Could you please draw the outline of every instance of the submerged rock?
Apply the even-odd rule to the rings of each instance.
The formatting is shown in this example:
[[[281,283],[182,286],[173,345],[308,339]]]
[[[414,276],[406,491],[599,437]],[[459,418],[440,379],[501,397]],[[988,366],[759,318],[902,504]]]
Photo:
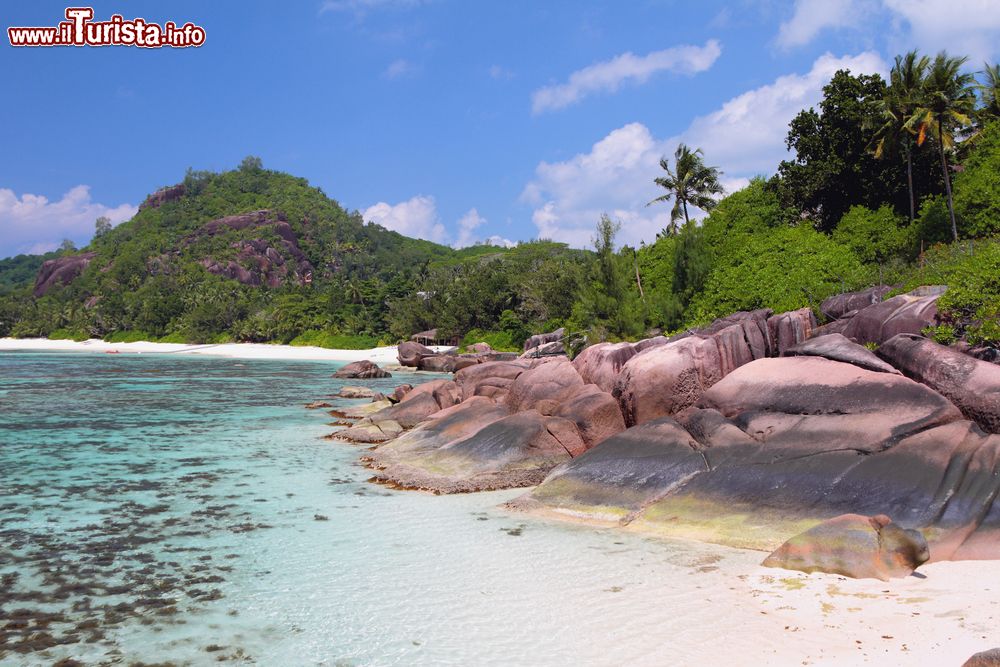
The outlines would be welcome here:
[[[891,578],[908,576],[930,557],[927,543],[920,531],[901,528],[884,515],[869,517],[853,514],[845,514],[826,521],[790,539],[766,558],[761,565],[806,572],[823,572],[855,578],[873,578],[887,581]]]
[[[354,386],[343,386],[340,390],[337,395],[339,398],[354,399],[373,398],[376,394],[371,388]]]
[[[878,354],[898,368],[907,376],[930,387],[950,399],[962,412],[965,416],[989,433],[1000,433],[1000,366],[976,359],[922,337],[910,334],[900,334],[890,339],[878,348]]]

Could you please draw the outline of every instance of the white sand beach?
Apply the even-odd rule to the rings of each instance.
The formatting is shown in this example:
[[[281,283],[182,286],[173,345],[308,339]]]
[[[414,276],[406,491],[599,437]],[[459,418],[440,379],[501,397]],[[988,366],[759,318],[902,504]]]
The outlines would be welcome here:
[[[398,364],[396,345],[363,350],[343,350],[306,346],[240,343],[195,345],[151,342],[110,343],[96,338],[80,342],[69,340],[53,340],[41,338],[18,339],[12,338],[0,338],[0,351],[51,351],[140,354],[144,353],[204,355],[246,359],[301,360],[319,360],[349,362],[364,360],[369,360],[381,366]],[[451,351],[453,347],[438,346],[430,348],[438,352]]]

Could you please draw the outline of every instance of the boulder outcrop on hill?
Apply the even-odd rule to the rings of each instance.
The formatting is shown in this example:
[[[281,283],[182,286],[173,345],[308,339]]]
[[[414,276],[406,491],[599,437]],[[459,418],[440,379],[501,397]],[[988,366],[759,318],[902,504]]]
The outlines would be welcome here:
[[[287,284],[304,285],[311,281],[314,268],[299,246],[297,237],[282,213],[265,209],[221,218],[208,222],[180,242],[182,247],[192,246],[205,239],[234,231],[260,231],[261,237],[237,240],[230,246],[236,250],[236,259],[220,260],[212,256],[205,257],[199,262],[211,273],[236,280],[245,285],[275,287]],[[270,238],[272,234],[277,236],[277,242]]]
[[[56,286],[67,285],[77,278],[86,268],[97,254],[93,252],[85,252],[44,261],[37,275],[32,294],[37,298],[43,296]]]
[[[149,208],[157,208],[168,202],[175,201],[183,197],[186,191],[186,186],[183,183],[162,188],[150,194],[138,207],[139,211]]]

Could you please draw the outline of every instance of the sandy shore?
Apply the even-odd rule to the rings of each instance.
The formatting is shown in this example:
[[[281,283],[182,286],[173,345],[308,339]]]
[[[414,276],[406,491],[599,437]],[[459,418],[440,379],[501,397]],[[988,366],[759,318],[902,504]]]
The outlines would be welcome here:
[[[316,347],[263,344],[217,344],[195,345],[145,342],[123,343],[109,343],[99,339],[92,339],[80,342],[65,340],[0,338],[0,351],[66,351],[70,352],[183,354],[216,356],[245,359],[306,360],[322,360],[348,362],[368,360],[380,365],[398,365],[397,350],[395,346],[382,347],[365,350],[341,350]],[[430,348],[436,351],[447,351],[455,348],[438,346]]]

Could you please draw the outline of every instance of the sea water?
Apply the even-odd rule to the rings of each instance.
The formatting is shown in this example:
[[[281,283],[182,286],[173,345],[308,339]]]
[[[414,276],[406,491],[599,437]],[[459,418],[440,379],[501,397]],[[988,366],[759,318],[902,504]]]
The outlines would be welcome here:
[[[682,664],[711,654],[713,645],[757,612],[725,603],[734,581],[724,570],[743,567],[760,556],[703,545],[647,539],[625,533],[527,517],[497,508],[520,491],[444,496],[391,490],[368,482],[369,472],[357,463],[363,448],[321,438],[336,429],[326,411],[303,409],[311,400],[350,403],[330,397],[344,384],[364,384],[379,390],[432,378],[405,374],[378,381],[332,380],[335,363],[147,355],[0,353],[0,665],[49,665],[68,658],[83,664],[478,665]],[[758,650],[786,639],[761,635],[753,640]]]

